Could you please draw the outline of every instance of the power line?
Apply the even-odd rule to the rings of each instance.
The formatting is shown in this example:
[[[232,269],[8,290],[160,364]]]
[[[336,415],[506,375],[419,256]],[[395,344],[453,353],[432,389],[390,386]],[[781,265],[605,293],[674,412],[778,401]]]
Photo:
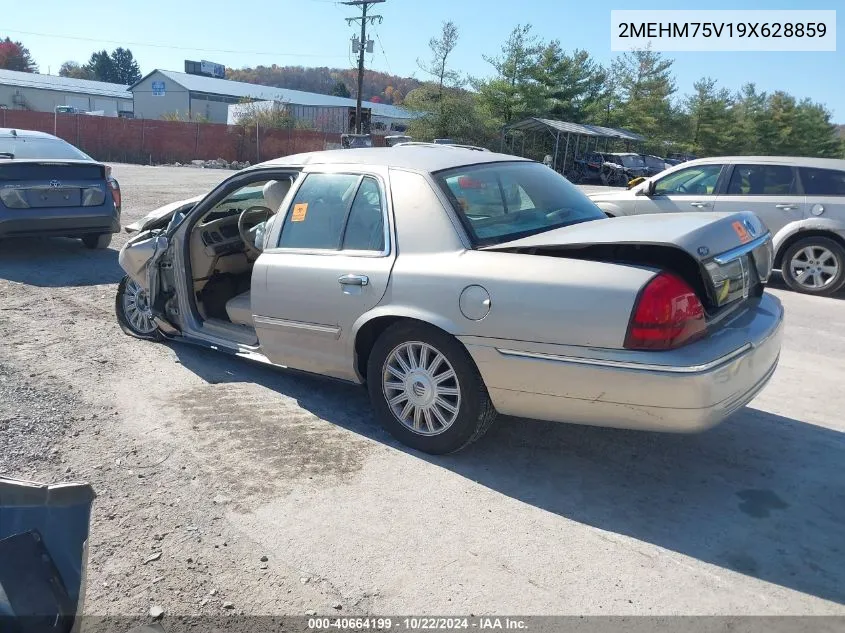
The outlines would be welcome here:
[[[389,72],[392,76],[392,70],[388,59],[380,38],[378,31],[376,31],[375,34],[387,66]]]
[[[39,36],[89,42],[101,44],[114,44],[125,46],[156,48],[197,52],[242,54],[276,56],[281,57],[298,57],[333,58],[344,57],[339,55],[292,53],[223,49],[197,48],[164,44],[123,41],[110,40],[97,38],[90,38],[62,35],[51,33],[24,31],[3,28],[4,32],[34,36]]]

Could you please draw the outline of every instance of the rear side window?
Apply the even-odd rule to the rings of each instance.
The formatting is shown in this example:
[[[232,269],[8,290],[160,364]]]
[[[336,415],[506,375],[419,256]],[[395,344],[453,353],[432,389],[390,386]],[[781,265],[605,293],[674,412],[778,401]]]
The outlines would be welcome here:
[[[728,195],[790,195],[796,193],[796,187],[794,170],[790,166],[774,165],[735,165],[727,190]]]
[[[811,196],[845,196],[845,171],[810,168],[799,168],[800,175],[805,193]]]
[[[374,178],[366,177],[361,183],[350,211],[344,234],[342,246],[343,250],[384,251],[384,215],[379,185]]]

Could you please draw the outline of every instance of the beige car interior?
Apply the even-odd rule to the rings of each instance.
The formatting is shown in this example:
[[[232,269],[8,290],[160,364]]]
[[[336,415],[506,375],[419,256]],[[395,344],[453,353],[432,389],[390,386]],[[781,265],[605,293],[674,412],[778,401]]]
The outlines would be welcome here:
[[[253,266],[258,254],[250,251],[244,243],[238,230],[238,220],[242,213],[252,207],[266,207],[276,214],[294,182],[291,178],[250,184],[235,192],[232,196],[209,211],[195,226],[190,237],[190,258],[194,289],[198,311],[204,320],[228,321],[235,325],[253,328],[249,285]],[[260,250],[267,231],[264,226],[251,228],[250,235],[257,238],[256,247]],[[248,191],[261,187],[260,193]],[[248,193],[245,197],[237,194]]]

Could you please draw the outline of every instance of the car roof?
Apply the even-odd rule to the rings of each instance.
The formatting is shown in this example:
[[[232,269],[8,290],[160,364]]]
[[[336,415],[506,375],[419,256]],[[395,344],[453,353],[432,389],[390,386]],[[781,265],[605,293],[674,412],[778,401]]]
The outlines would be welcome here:
[[[0,128],[0,137],[15,138],[36,138],[55,139],[60,140],[56,136],[46,133],[38,131],[13,128]]]
[[[255,165],[259,168],[264,167],[327,164],[344,164],[382,166],[408,169],[426,172],[435,172],[447,169],[475,164],[518,161],[525,162],[535,162],[527,159],[505,154],[490,152],[480,152],[475,150],[449,146],[440,146],[400,145],[392,147],[383,147],[330,150],[290,155]]]
[[[685,166],[692,166],[702,164],[724,163],[725,162],[746,164],[750,163],[767,164],[784,164],[808,167],[845,169],[845,160],[839,159],[819,158],[792,156],[722,156],[718,157],[701,158],[680,163]]]

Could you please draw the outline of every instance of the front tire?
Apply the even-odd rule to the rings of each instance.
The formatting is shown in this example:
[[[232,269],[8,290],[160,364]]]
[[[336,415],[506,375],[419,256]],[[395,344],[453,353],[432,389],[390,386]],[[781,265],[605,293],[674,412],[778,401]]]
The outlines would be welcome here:
[[[482,436],[494,421],[496,413],[479,372],[465,348],[451,336],[434,327],[422,324],[401,322],[391,326],[377,339],[368,359],[367,372],[368,392],[377,417],[384,428],[399,441],[412,448],[431,454],[444,454],[458,451]]]
[[[160,341],[164,338],[157,326],[146,313],[146,294],[139,284],[126,275],[119,284],[115,301],[115,310],[118,323],[125,334],[147,340]]]
[[[782,260],[782,276],[787,286],[794,291],[814,295],[825,296],[835,294],[845,283],[845,249],[833,239],[818,236],[798,240],[787,249]]]
[[[100,234],[86,235],[81,238],[84,245],[89,249],[96,250],[100,250],[108,248],[112,239],[112,233],[104,233]]]

